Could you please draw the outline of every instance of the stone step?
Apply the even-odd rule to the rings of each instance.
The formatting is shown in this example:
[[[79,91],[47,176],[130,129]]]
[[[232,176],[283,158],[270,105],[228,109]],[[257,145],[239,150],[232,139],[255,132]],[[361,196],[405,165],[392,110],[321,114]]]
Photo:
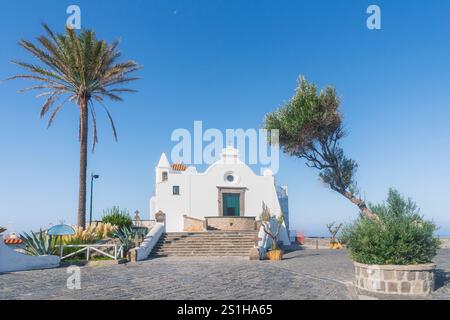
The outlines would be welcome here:
[[[252,248],[256,245],[253,243],[249,244],[245,244],[227,245],[212,245],[208,244],[202,245],[188,245],[190,244],[184,245],[163,244],[156,245],[154,248],[156,251],[156,249],[165,248],[211,248],[218,248],[216,249],[222,248],[226,249],[227,248]]]
[[[157,242],[172,243],[216,243],[214,244],[221,243],[252,243],[257,241],[259,239],[253,238],[255,239],[209,239],[205,240],[183,239],[162,239]]]
[[[183,234],[181,235],[188,234],[194,235],[199,234],[222,234],[242,234],[255,233],[259,233],[256,231],[250,230],[252,231],[212,231],[194,232],[168,232],[165,234]]]
[[[216,239],[211,239],[210,241],[200,240],[185,239],[181,240],[173,239],[163,239],[157,242],[160,243],[171,243],[182,244],[189,243],[196,244],[211,243],[215,244],[228,243],[233,243],[231,244],[238,243],[254,243],[258,240],[256,239],[226,239],[222,240]]]
[[[254,247],[252,246],[245,246],[225,247],[212,247],[214,246],[208,247],[178,247],[162,246],[160,247],[156,247],[155,246],[154,251],[168,250],[176,251],[174,250],[198,250],[196,251],[207,250],[212,251],[217,250],[215,251],[224,250],[250,250]]]
[[[252,243],[245,243],[225,244],[221,244],[207,243],[199,245],[197,244],[188,243],[180,244],[174,243],[176,244],[170,243],[160,243],[155,246],[155,248],[165,247],[178,248],[182,248],[180,247],[187,248],[210,248],[208,247],[215,248],[233,248],[240,247],[251,248],[255,246],[255,243],[251,242]]]
[[[202,238],[200,239],[209,238],[221,238],[225,239],[230,238],[246,238],[255,237],[259,236],[256,234],[252,234],[238,235],[234,234],[230,235],[212,235],[207,234],[203,235],[165,235],[164,238]]]
[[[256,240],[249,240],[245,241],[158,241],[157,244],[161,244],[182,245],[202,245],[207,244],[220,246],[218,245],[228,245],[226,244],[233,245],[241,244],[246,245],[251,245],[256,243]]]
[[[253,248],[225,248],[221,249],[213,248],[160,248],[162,249],[157,249],[153,251],[156,252],[164,252],[162,251],[169,252],[241,252],[246,251],[244,252],[248,252]]]
[[[249,253],[245,254],[243,253],[241,254],[233,254],[235,253],[227,254],[217,254],[205,253],[207,254],[199,253],[193,253],[191,254],[152,254],[149,256],[150,258],[161,257],[247,257]]]
[[[154,254],[194,254],[196,253],[201,254],[199,253],[208,254],[242,254],[247,255],[250,253],[250,249],[246,249],[248,250],[158,250],[151,253]]]
[[[216,236],[165,236],[162,238],[169,239],[232,239],[251,238],[255,238],[259,236],[257,235],[242,235],[224,236],[218,235]]]
[[[251,239],[259,237],[256,235],[234,235],[232,236],[165,236],[161,238],[166,239],[196,239],[200,240],[207,239],[221,239],[225,240],[230,239]]]
[[[167,234],[163,236],[170,237],[185,238],[189,237],[193,238],[194,237],[202,238],[207,237],[213,237],[211,238],[220,237],[226,238],[231,237],[250,237],[259,235],[256,233],[236,234],[228,234],[224,233],[222,234],[199,233],[195,234]]]
[[[155,246],[150,256],[243,256],[247,257],[254,246],[257,240],[257,232],[253,231],[234,232],[220,231],[212,231],[210,232],[184,232],[168,233],[164,234]]]

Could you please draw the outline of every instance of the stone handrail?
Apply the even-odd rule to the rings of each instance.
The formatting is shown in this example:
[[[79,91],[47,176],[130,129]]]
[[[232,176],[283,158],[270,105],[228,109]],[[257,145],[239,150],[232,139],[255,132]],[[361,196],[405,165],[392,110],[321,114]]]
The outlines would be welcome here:
[[[141,261],[147,259],[150,254],[155,246],[158,242],[161,237],[165,232],[165,224],[163,223],[156,223],[155,225],[150,231],[145,238],[143,242],[139,247],[134,250],[135,252],[135,260],[137,261]]]

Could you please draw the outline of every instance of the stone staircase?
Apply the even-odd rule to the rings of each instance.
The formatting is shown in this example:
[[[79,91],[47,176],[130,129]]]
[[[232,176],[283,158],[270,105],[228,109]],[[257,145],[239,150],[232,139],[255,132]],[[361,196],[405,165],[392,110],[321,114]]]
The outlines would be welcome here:
[[[167,256],[236,256],[249,257],[250,251],[257,243],[257,231],[210,231],[209,232],[169,233],[164,234],[154,248],[150,257]]]

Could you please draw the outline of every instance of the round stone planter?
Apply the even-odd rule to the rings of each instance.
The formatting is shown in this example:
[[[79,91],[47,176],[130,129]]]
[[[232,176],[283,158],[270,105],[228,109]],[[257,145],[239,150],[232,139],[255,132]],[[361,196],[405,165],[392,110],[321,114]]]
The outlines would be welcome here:
[[[371,292],[380,293],[402,295],[426,295],[434,291],[435,281],[435,264],[409,265],[368,265],[355,262],[355,284],[357,288]]]

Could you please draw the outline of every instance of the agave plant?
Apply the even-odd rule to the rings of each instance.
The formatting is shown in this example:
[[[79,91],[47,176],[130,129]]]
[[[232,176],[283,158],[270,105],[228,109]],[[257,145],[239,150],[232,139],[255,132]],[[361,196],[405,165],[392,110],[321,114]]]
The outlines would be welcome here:
[[[133,247],[133,243],[135,235],[135,233],[131,227],[123,227],[114,233],[114,237],[118,239],[123,246],[124,247],[124,251],[128,251]]]
[[[29,255],[34,256],[53,255],[56,251],[55,246],[55,242],[52,236],[46,234],[44,231],[40,230],[40,232],[36,233],[31,232],[30,234],[24,233],[21,237],[24,242],[25,246],[25,252]]]

